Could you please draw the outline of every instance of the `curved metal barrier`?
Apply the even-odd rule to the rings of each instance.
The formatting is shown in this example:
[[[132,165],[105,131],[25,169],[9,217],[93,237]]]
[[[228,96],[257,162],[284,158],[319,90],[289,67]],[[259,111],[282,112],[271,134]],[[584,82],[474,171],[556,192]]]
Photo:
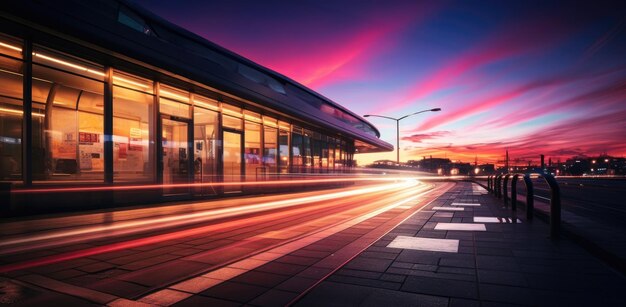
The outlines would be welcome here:
[[[532,220],[534,209],[534,187],[531,179],[531,175],[536,175],[544,179],[549,186],[551,191],[549,219],[550,221],[550,233],[552,238],[558,238],[560,234],[561,210],[560,189],[556,180],[553,175],[540,172],[531,172],[533,173],[519,174],[514,174],[511,186],[512,210],[516,210],[517,200],[517,185],[516,183],[519,176],[523,176],[527,188],[526,203],[527,219]]]
[[[507,186],[509,178],[511,175],[512,174],[507,174],[502,177],[504,178],[502,186],[503,192],[503,202],[505,207],[507,206],[508,202],[508,195]],[[512,194],[511,194],[512,196],[514,195]]]
[[[496,196],[499,198],[503,197],[502,196],[502,174],[500,174],[496,176]]]
[[[523,178],[526,188],[526,217],[529,221],[533,219],[534,213],[534,186],[530,175],[535,175],[544,179],[549,186],[551,191],[549,219],[550,223],[550,233],[552,238],[558,238],[560,233],[561,213],[561,208],[560,189],[556,180],[553,175],[540,172],[531,172],[526,174],[518,173],[513,173],[493,175],[488,176],[488,191],[498,198],[503,198],[504,205],[506,206],[509,200],[508,191],[508,187],[509,177],[511,180],[511,211],[517,211],[517,182],[520,177]]]
[[[526,214],[527,220],[533,220],[534,201],[533,184],[529,174],[525,174],[517,173],[518,174],[513,174],[511,184],[511,209],[516,212],[517,204],[517,180],[521,177],[523,178],[526,188],[527,193],[526,194]],[[528,193],[529,190],[532,193]]]

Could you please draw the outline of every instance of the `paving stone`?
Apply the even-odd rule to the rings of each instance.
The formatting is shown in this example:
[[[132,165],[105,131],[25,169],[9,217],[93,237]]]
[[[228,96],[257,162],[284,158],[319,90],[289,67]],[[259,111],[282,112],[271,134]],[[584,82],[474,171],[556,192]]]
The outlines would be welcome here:
[[[267,287],[273,287],[281,283],[289,278],[289,276],[264,272],[256,271],[250,271],[248,272],[233,278],[231,281],[236,282]]]
[[[120,266],[120,269],[129,270],[137,270],[152,266],[170,261],[180,257],[175,255],[163,254],[165,255],[161,255],[133,262]]]
[[[188,276],[192,274],[196,274],[206,268],[206,264],[180,260],[175,260],[166,263],[154,266],[141,270],[121,275],[116,278],[118,279],[132,282],[147,286],[157,286],[170,283],[175,280]],[[174,270],[170,268],[177,268]]]
[[[346,268],[358,270],[363,270],[379,272],[385,272],[390,265],[393,261],[388,259],[381,259],[367,258],[359,256],[348,263],[345,267]]]
[[[374,279],[378,279],[383,274],[378,272],[366,271],[349,269],[345,268],[343,268],[334,273],[334,275],[338,275],[356,277]]]
[[[478,269],[478,275],[479,281],[482,283],[505,285],[513,286],[526,287],[528,283],[527,282],[524,274],[515,272],[505,271],[498,271],[486,270]]]
[[[259,271],[291,276],[295,275],[304,270],[308,267],[301,265],[290,264],[284,263],[275,262],[271,262],[254,269]]]
[[[455,280],[445,279],[430,278],[419,276],[408,276],[401,288],[404,291],[440,296],[476,299],[478,298],[478,291],[477,284],[473,282]]]
[[[398,283],[402,283],[405,281],[406,277],[405,275],[394,274],[384,273],[386,274],[382,274],[379,279],[381,280],[393,282]]]
[[[308,278],[314,278],[321,279],[325,277],[333,271],[333,269],[324,268],[316,267],[312,267],[306,268],[306,269],[297,274],[297,276]]]
[[[506,286],[487,284],[480,284],[481,299],[489,301],[503,302],[512,304],[525,305],[532,305],[536,304],[532,296],[533,292],[527,288]]]
[[[361,257],[369,258],[384,259],[391,260],[396,259],[397,255],[396,253],[371,251],[366,250],[359,255]]]
[[[337,282],[346,284],[350,284],[366,286],[377,288],[389,289],[394,290],[399,290],[402,284],[394,282],[373,279],[363,278],[348,276],[337,275],[333,274],[335,275],[330,276],[327,280],[331,282]]]
[[[474,300],[455,298],[451,298],[450,301],[449,307],[481,307],[481,302],[478,300]]]
[[[474,257],[442,257],[440,261],[439,260],[439,265],[444,266],[452,267],[471,268],[475,268],[476,266],[475,260]]]
[[[304,265],[306,266],[311,265],[319,261],[319,258],[315,258],[299,256],[290,255],[286,255],[275,260],[277,262],[291,264]]]
[[[237,302],[219,299],[197,295],[191,297],[177,303],[171,306],[180,307],[188,307],[186,306],[192,307],[201,306],[228,307],[232,307],[241,306],[241,304]]]
[[[271,307],[276,306],[286,306],[294,299],[299,295],[296,293],[278,290],[273,289],[262,294],[260,296],[249,302],[250,305],[255,306]]]
[[[375,290],[375,288],[361,286],[342,283],[338,283],[327,281],[323,281],[303,298],[296,303],[295,306],[311,306],[315,307],[320,306],[358,306],[371,292]]]
[[[230,281],[226,281],[200,293],[200,295],[212,297],[227,300],[239,302],[243,303],[248,302],[262,294],[266,292],[268,288],[252,285],[232,282]]]
[[[47,274],[48,277],[59,280],[64,280],[84,275],[86,274],[85,272],[74,269],[69,269],[67,270],[59,271]]]
[[[476,274],[476,270],[474,269],[463,268],[453,267],[442,267],[444,266],[437,268],[437,273],[444,273],[457,274],[470,275],[475,276]]]
[[[489,256],[477,255],[476,258],[477,267],[481,269],[495,270],[514,271],[520,271],[520,266],[515,262],[514,258],[498,256]]]
[[[117,267],[113,265],[105,262],[98,262],[91,264],[87,265],[78,267],[75,269],[89,273],[94,273],[111,269]]]
[[[303,292],[311,287],[317,283],[319,279],[308,278],[296,276],[290,278],[277,286],[276,289],[278,289],[292,292],[299,293]]]
[[[92,284],[86,285],[84,286],[101,292],[112,294],[116,296],[125,298],[130,299],[134,298],[149,289],[148,287],[142,286],[134,283],[113,279],[105,279]]]

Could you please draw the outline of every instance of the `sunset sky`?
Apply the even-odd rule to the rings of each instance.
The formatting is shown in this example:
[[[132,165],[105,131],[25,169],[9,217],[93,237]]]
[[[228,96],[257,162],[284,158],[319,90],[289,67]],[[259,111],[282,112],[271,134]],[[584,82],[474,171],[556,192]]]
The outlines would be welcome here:
[[[626,4],[617,2],[479,1],[278,1],[274,0],[174,1],[141,0],[136,2],[170,21],[256,62],[298,81],[360,115],[373,114],[398,117],[425,109],[440,107],[442,112],[420,114],[401,121],[401,160],[420,159],[424,156],[446,157],[467,162],[492,163],[502,159],[507,148],[512,159],[532,159],[536,162],[541,153],[557,161],[581,154],[594,156],[605,152],[614,156],[626,156]],[[370,121],[380,130],[382,139],[396,145],[395,121],[369,117]],[[395,159],[395,152],[356,155],[360,165],[379,159]]]

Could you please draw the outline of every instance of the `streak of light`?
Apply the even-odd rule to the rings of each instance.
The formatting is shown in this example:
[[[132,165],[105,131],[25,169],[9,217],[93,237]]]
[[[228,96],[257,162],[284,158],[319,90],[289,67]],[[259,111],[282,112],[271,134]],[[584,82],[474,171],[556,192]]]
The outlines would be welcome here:
[[[407,177],[385,177],[381,178],[373,177],[349,177],[345,178],[305,179],[281,180],[277,180],[248,182],[219,182],[197,183],[163,184],[137,185],[111,186],[67,187],[69,188],[46,188],[20,189],[12,190],[11,193],[19,194],[42,193],[69,192],[83,192],[106,191],[139,190],[144,190],[170,188],[189,188],[212,187],[239,186],[269,186],[267,185],[279,186],[317,184],[365,181],[402,181],[407,180]],[[410,178],[416,180],[420,177]]]
[[[348,190],[339,192],[274,201],[250,205],[218,209],[206,211],[143,220],[122,222],[108,225],[94,226],[73,230],[67,230],[7,240],[0,242],[0,247],[3,247],[1,254],[13,253],[31,249],[70,243],[78,240],[83,241],[84,237],[73,240],[57,241],[36,244],[36,242],[48,240],[57,240],[70,237],[97,233],[106,233],[119,235],[124,233],[112,233],[120,230],[134,228],[133,232],[141,227],[152,230],[156,227],[171,227],[191,223],[201,222],[270,210],[275,209],[281,209],[309,203],[369,194],[384,191],[391,191],[397,189],[404,189],[418,185],[418,180],[403,180],[403,181],[369,187]],[[6,246],[28,244],[28,246],[20,246],[12,248]],[[97,234],[93,236],[102,236]]]
[[[281,212],[261,217],[258,216],[245,219],[245,221],[239,220],[216,224],[142,238],[76,251],[59,254],[23,262],[0,266],[0,273],[55,263],[68,260],[91,256],[98,254],[122,250],[192,236],[228,227],[239,228],[243,227],[245,223],[258,223],[264,219],[269,221],[276,219],[276,214],[286,216],[294,213]],[[245,207],[257,209],[260,207],[264,207],[283,208],[286,206],[292,206],[304,202],[317,202],[332,199],[342,200],[348,197],[353,196],[357,197],[358,202],[371,201],[372,193],[384,193],[398,189],[405,192],[408,188],[418,186],[419,182],[412,180],[404,180],[406,181],[389,184],[334,193],[323,195],[303,197],[299,199],[293,199],[248,206]],[[214,211],[242,211],[246,208],[229,208],[227,209],[219,209]],[[257,212],[255,209],[251,212]]]

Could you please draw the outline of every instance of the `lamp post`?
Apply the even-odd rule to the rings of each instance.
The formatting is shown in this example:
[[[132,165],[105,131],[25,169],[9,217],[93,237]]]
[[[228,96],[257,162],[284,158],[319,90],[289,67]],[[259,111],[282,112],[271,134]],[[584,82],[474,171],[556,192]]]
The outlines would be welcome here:
[[[441,108],[432,108],[434,109],[429,109],[420,111],[410,114],[397,118],[379,115],[374,115],[368,114],[363,116],[366,117],[378,117],[392,120],[396,121],[397,133],[397,163],[399,166],[400,160],[400,147],[399,149],[400,138],[399,123],[401,120],[411,116],[426,112],[434,112],[441,111]]]

